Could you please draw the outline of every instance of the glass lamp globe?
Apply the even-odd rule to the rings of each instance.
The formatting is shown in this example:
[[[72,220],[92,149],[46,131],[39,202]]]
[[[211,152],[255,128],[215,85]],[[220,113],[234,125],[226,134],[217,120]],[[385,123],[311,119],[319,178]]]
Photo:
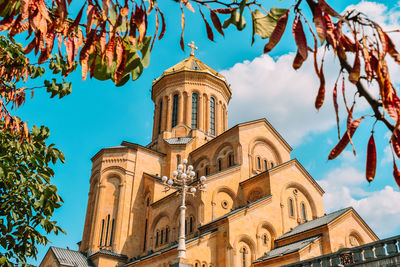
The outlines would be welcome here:
[[[182,160],[182,162],[183,164],[187,164],[188,162],[188,160],[186,158]]]
[[[178,165],[178,170],[182,170],[183,169],[183,165],[181,164]]]
[[[182,179],[186,179],[187,178],[187,174],[186,173],[182,173],[181,176]]]
[[[201,176],[200,179],[201,182],[205,182],[206,181],[206,177],[205,176]]]
[[[169,179],[165,176],[162,177],[162,182],[164,182],[164,183]]]
[[[190,176],[194,177],[196,174],[194,171],[190,171]]]
[[[170,181],[169,179],[167,183],[170,185],[174,184],[173,183],[173,180],[170,179]]]
[[[201,187],[204,189],[206,189],[206,184],[203,184]]]
[[[197,192],[196,191],[196,188],[192,187],[191,189],[190,187],[190,192],[193,193]]]
[[[178,173],[175,169],[172,173],[172,174],[175,178],[178,174]]]
[[[189,165],[188,168],[189,171],[192,171],[193,170],[193,166],[191,165]]]

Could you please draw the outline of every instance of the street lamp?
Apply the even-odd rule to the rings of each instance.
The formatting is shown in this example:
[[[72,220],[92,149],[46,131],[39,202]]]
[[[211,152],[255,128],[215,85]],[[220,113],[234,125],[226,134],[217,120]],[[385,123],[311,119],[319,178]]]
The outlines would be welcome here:
[[[172,172],[172,178],[169,179],[166,175],[162,177],[162,181],[165,186],[165,192],[173,189],[177,190],[179,195],[181,196],[180,217],[179,239],[178,246],[178,259],[186,259],[185,233],[185,219],[186,207],[185,202],[186,194],[194,195],[198,189],[200,191],[205,191],[206,187],[205,180],[206,182],[206,176],[201,176],[197,181],[195,178],[196,174],[193,170],[192,164],[187,166],[188,160],[183,158],[182,163],[184,164],[179,164],[177,170]]]

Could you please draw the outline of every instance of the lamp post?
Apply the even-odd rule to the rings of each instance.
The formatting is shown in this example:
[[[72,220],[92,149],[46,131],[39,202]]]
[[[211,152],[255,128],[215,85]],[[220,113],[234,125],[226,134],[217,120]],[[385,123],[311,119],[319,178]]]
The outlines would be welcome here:
[[[180,216],[179,215],[180,225],[179,231],[178,254],[178,260],[185,259],[186,257],[185,232],[185,225],[186,203],[185,205],[186,194],[194,195],[198,191],[205,191],[206,186],[205,182],[207,177],[201,176],[197,181],[195,178],[196,174],[193,170],[192,164],[187,166],[188,160],[183,158],[182,163],[184,164],[179,164],[177,170],[172,172],[172,178],[168,178],[167,176],[162,176],[162,181],[165,186],[165,192],[174,189],[178,191],[178,193],[181,197]]]

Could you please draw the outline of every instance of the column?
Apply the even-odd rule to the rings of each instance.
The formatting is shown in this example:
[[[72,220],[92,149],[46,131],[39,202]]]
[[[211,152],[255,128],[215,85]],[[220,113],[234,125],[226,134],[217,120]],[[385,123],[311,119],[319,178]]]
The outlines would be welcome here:
[[[183,123],[183,113],[184,115],[183,109],[184,105],[183,104],[183,96],[181,92],[178,96],[178,109],[177,120],[177,124],[181,123],[182,121]]]
[[[167,131],[171,131],[172,114],[172,105],[173,99],[169,96],[168,95],[167,102],[167,109],[166,118],[167,116],[166,123],[166,129]]]
[[[159,109],[159,105],[157,104],[156,103],[154,108],[153,125],[153,138],[152,138],[153,140],[156,139],[158,131],[158,123],[159,117],[158,119],[159,115],[158,117]]]
[[[204,116],[203,99],[204,99],[202,95],[199,94],[198,97],[198,129],[205,131],[203,124]]]
[[[209,133],[210,131],[210,107],[209,96],[207,95],[206,94],[204,98],[205,112],[205,126],[204,128],[205,132]]]

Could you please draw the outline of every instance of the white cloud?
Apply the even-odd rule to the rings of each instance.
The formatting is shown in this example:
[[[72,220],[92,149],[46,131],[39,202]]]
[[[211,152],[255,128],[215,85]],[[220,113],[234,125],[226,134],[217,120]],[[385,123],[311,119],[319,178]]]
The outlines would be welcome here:
[[[381,190],[370,192],[361,189],[362,185],[366,183],[364,174],[353,167],[342,165],[342,166],[328,173],[319,183],[326,192],[324,196],[324,205],[327,212],[331,212],[341,208],[352,206],[375,232],[381,237],[391,235],[398,231],[400,216],[400,192],[394,190],[392,186],[387,186]]]
[[[231,69],[220,71],[232,85],[233,96],[230,105],[229,113],[231,126],[241,122],[266,117],[288,141],[292,145],[296,145],[302,142],[312,134],[318,134],[329,130],[336,124],[332,101],[332,89],[338,73],[338,63],[337,59],[327,57],[324,64],[325,68],[324,72],[327,80],[325,102],[321,110],[317,112],[314,107],[314,102],[319,86],[319,82],[313,67],[311,54],[300,70],[294,72],[292,65],[295,53],[290,53],[273,59],[268,55],[263,55],[253,60],[235,64]],[[372,2],[362,2],[356,5],[348,6],[363,12],[383,25],[386,31],[398,26],[400,12],[395,10],[388,10],[385,5]],[[392,81],[396,84],[400,82],[400,67],[392,60],[388,61]],[[358,107],[356,111],[363,111],[370,106],[362,99],[357,101]],[[354,87],[347,82],[348,102],[352,102]],[[344,107],[341,98],[340,89],[338,89],[339,110],[344,111]],[[391,34],[395,43],[400,43],[400,34]],[[375,83],[369,88],[375,96],[378,92]],[[342,112],[341,121],[346,118]]]

